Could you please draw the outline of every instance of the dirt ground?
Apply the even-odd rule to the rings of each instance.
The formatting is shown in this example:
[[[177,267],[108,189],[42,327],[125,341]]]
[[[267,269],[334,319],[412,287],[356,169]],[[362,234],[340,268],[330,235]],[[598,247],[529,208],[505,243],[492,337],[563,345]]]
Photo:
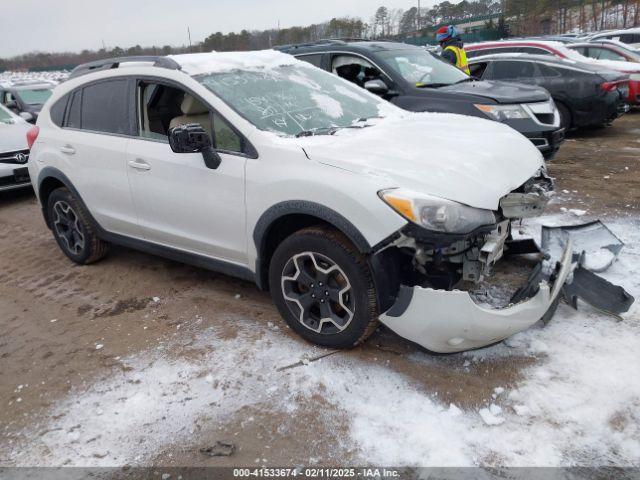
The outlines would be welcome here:
[[[284,326],[269,297],[250,283],[125,249],[115,248],[104,262],[86,267],[75,266],[62,255],[44,224],[38,205],[30,192],[0,194],[0,465],[16,464],[15,446],[46,432],[34,432],[31,427],[49,418],[53,409],[70,394],[98,381],[126,373],[131,367],[122,360],[163,346],[166,357],[177,359],[206,357],[208,347],[197,341],[213,327],[219,342],[234,341],[240,334],[246,341],[258,340],[279,327],[276,333],[312,357],[326,352],[304,343]],[[299,403],[295,415],[270,409],[267,398],[213,420],[199,419],[189,441],[174,442],[172,438],[152,449],[151,461],[165,465],[252,465],[256,462],[287,466],[308,459],[311,452],[325,464],[347,464],[357,453],[337,443],[347,427],[338,409],[324,397],[317,395],[291,401]],[[640,113],[630,113],[609,128],[571,134],[557,158],[550,164],[550,172],[557,180],[558,195],[551,209],[588,210],[590,214],[615,217],[640,215]],[[334,355],[347,356],[368,364],[384,364],[392,371],[401,373],[445,403],[454,403],[462,408],[475,408],[490,398],[495,388],[512,385],[520,380],[523,369],[540,360],[533,356],[513,356],[469,365],[464,355],[432,356],[381,328],[362,348]],[[211,458],[199,452],[199,448],[214,445],[216,440],[230,441],[237,446],[233,457]],[[97,462],[109,453],[97,451],[93,455]],[[237,357],[250,362],[251,349]],[[73,464],[75,460],[60,458],[58,464]],[[417,354],[425,358],[419,362],[412,361]],[[252,375],[237,365],[242,375]],[[331,409],[331,415],[317,414]],[[272,370],[287,366],[278,363]],[[288,369],[276,374],[286,376]]]

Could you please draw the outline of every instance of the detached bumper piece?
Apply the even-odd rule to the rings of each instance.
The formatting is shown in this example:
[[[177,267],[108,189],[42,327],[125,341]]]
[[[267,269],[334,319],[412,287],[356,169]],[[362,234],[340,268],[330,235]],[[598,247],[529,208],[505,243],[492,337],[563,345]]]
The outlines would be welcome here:
[[[573,244],[574,255],[573,259],[577,266],[570,282],[563,286],[563,296],[567,303],[577,310],[579,298],[603,313],[621,320],[620,315],[629,311],[635,300],[632,296],[621,287],[613,284],[595,274],[605,271],[614,263],[624,246],[623,242],[599,221],[582,225],[565,227],[543,227],[542,236],[542,250],[552,256],[557,253],[558,246],[563,244],[570,240]]]
[[[577,297],[601,311],[617,318],[630,309],[635,299],[622,288],[614,285],[590,271],[589,266],[606,269],[614,262],[623,246],[622,242],[606,227],[600,221],[572,227],[543,228],[542,249],[529,239],[513,242],[508,246],[510,255],[541,253],[546,257],[533,271],[526,286],[519,290],[512,298],[509,307],[498,308],[476,303],[468,292],[402,286],[396,302],[392,308],[380,317],[381,322],[401,336],[431,351],[441,353],[453,353],[483,347],[500,341],[528,328],[540,320],[549,321],[556,311],[559,302],[563,299],[577,309]]]

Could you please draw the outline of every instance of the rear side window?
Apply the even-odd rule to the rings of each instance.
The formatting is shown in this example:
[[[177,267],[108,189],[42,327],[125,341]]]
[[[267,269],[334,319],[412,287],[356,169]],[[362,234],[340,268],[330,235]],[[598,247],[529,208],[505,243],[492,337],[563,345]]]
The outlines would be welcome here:
[[[531,62],[519,61],[496,61],[493,66],[493,79],[504,79],[527,78],[533,77],[535,74],[535,67]]]
[[[53,105],[50,110],[50,116],[53,123],[59,127],[62,127],[64,119],[64,116],[69,98],[69,95],[65,95]]]
[[[81,129],[86,130],[116,134],[129,134],[131,130],[129,116],[130,109],[127,84],[127,79],[102,82],[85,87],[82,92],[81,121]]]
[[[568,72],[564,69],[559,70],[549,65],[543,64],[537,64],[543,77],[550,78],[554,78],[563,76],[563,72]]]
[[[624,34],[620,35],[620,40],[624,43],[640,43],[640,34],[634,34],[630,33],[628,34]]]
[[[67,117],[65,123],[65,127],[79,129],[81,128],[81,108],[82,90],[78,90],[74,92],[70,100],[69,105],[67,109]]]
[[[298,59],[309,63],[319,68],[321,67],[322,55],[323,54],[314,54],[312,55],[302,55],[295,57]]]

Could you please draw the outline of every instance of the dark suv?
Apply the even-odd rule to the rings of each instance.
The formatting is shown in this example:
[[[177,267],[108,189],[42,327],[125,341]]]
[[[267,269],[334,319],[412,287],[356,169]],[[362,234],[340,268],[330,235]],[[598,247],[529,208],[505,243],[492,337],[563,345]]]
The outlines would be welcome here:
[[[399,107],[412,111],[454,113],[492,119],[507,124],[527,137],[543,154],[546,159],[553,158],[564,138],[564,131],[560,126],[560,118],[557,108],[548,92],[538,87],[499,82],[477,81],[442,59],[422,48],[400,43],[376,41],[356,41],[328,40],[315,43],[280,46],[275,48],[325,70],[330,71],[388,100]]]
[[[54,85],[49,83],[36,83],[27,82],[23,83],[17,83],[7,87],[0,87],[0,101],[4,106],[30,123],[35,123],[40,112],[44,104],[51,96]]]

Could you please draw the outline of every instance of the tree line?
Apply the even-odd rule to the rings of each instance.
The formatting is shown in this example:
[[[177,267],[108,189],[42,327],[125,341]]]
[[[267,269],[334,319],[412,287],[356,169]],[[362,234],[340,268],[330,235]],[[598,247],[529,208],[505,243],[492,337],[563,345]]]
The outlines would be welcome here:
[[[384,6],[378,7],[370,18],[337,17],[325,22],[309,25],[278,29],[259,30],[245,30],[227,33],[215,32],[193,46],[173,46],[169,45],[145,47],[138,45],[127,48],[118,47],[60,53],[33,52],[6,59],[0,59],[0,70],[50,69],[71,66],[105,58],[132,55],[164,55],[191,52],[254,50],[267,49],[277,45],[311,42],[328,38],[402,39],[408,36],[433,36],[436,26],[479,16],[503,16],[502,24],[506,21],[513,35],[535,35],[543,33],[563,33],[569,31],[593,31],[608,28],[624,28],[639,25],[640,0],[464,0],[456,3],[445,0],[433,6],[418,9],[417,5],[406,9],[391,9]],[[487,22],[487,28],[495,28],[494,22]]]

